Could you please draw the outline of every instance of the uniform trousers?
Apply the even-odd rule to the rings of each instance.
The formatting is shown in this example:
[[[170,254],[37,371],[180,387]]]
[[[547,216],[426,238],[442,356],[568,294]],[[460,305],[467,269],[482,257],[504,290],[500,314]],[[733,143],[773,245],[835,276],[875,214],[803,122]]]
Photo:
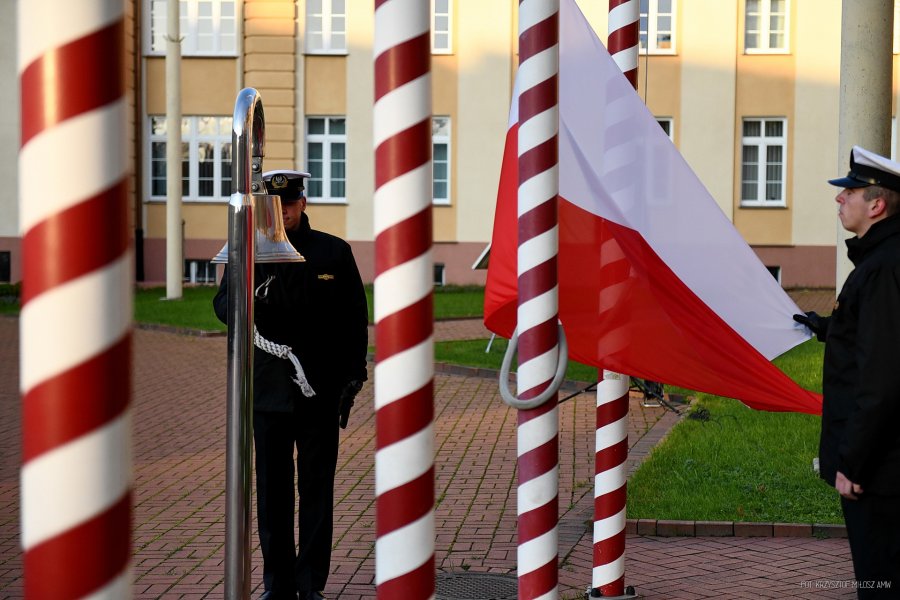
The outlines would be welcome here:
[[[320,591],[324,589],[330,568],[333,522],[333,489],[338,450],[338,398],[317,396],[296,400],[293,413],[254,411],[254,429],[258,531],[264,563],[263,578],[265,589],[292,598],[294,592]],[[299,500],[297,546],[294,537],[295,491],[294,451],[296,447],[296,500]]]
[[[857,500],[841,499],[857,583],[857,594],[859,599],[900,599],[900,512],[900,496],[886,496],[864,493]]]

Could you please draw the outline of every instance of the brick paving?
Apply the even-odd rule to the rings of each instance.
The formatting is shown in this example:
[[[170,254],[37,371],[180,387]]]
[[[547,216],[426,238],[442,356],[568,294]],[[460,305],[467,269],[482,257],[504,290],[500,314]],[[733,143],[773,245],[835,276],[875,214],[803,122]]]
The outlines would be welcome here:
[[[134,336],[134,546],[132,567],[135,599],[223,597],[224,522],[225,369],[226,350],[224,337],[197,337],[137,329]],[[513,573],[515,569],[515,412],[500,401],[496,381],[484,376],[439,373],[435,378],[436,492],[436,562],[442,571]],[[628,535],[626,555],[626,580],[645,598],[852,598],[850,588],[823,589],[853,577],[846,540],[806,537],[662,537]],[[335,551],[327,597],[374,599],[374,420],[371,385],[365,386],[343,437],[336,488]],[[594,395],[584,393],[560,405],[560,590],[562,598],[579,598],[590,582],[594,420]],[[21,599],[21,554],[18,544],[18,474],[20,459],[20,416],[18,392],[18,319],[0,317],[0,598]],[[660,408],[645,408],[635,396],[629,414],[630,473],[677,419]],[[489,335],[478,321],[450,321],[437,324],[437,339],[485,338]],[[253,574],[254,597],[259,591],[261,560],[254,539]]]

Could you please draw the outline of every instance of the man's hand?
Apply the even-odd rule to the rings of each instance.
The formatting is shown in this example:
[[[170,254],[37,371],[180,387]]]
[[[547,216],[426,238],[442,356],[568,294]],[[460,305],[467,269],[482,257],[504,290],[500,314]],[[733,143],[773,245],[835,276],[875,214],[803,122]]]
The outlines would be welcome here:
[[[863,493],[862,487],[858,484],[850,481],[842,472],[838,471],[836,474],[835,487],[841,496],[850,500],[857,500],[859,495]]]
[[[824,341],[827,330],[827,321],[813,310],[804,314],[797,314],[793,315],[793,320],[806,326],[814,333],[819,341]]]
[[[344,388],[341,393],[339,400],[339,424],[341,429],[346,429],[348,422],[350,411],[354,405],[354,399],[363,386],[363,381],[357,380],[351,380]]]

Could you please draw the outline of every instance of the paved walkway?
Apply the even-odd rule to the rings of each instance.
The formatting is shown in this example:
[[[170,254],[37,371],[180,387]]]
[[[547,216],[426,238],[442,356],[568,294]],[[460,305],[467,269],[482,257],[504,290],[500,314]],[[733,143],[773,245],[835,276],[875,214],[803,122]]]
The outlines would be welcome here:
[[[177,598],[222,598],[224,546],[225,339],[193,337],[157,331],[136,330],[134,337],[134,544],[132,562],[135,599]],[[437,374],[435,384],[437,566],[443,571],[514,573],[516,556],[515,413],[500,401],[496,381],[485,377]],[[849,588],[827,589],[853,577],[846,539],[719,537],[655,537],[628,535],[626,557],[627,580],[644,598],[852,598]],[[326,593],[329,598],[374,599],[374,420],[371,385],[365,386],[343,437],[336,491],[336,520],[333,571]],[[560,597],[579,598],[590,582],[594,419],[594,396],[586,393],[560,405]],[[21,554],[18,544],[18,472],[20,460],[20,416],[18,392],[18,319],[0,317],[0,598],[21,599]],[[644,408],[636,397],[631,404],[629,431],[632,460],[646,454],[675,420],[660,408]],[[438,324],[437,338],[487,336],[479,322],[463,321]],[[254,546],[253,565],[254,598],[259,591],[261,559]]]

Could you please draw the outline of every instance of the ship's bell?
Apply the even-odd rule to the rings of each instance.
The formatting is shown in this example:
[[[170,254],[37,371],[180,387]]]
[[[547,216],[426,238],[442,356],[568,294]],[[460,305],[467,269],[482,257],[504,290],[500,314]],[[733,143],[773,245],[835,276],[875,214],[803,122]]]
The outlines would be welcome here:
[[[254,210],[254,225],[256,232],[256,247],[255,262],[260,263],[291,262],[305,262],[305,258],[295,249],[288,239],[284,227],[280,195],[273,195],[253,194]],[[216,256],[210,261],[215,264],[228,264],[228,244],[226,243]]]

